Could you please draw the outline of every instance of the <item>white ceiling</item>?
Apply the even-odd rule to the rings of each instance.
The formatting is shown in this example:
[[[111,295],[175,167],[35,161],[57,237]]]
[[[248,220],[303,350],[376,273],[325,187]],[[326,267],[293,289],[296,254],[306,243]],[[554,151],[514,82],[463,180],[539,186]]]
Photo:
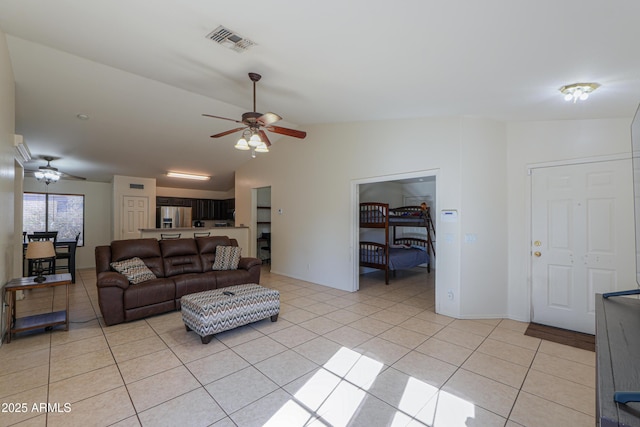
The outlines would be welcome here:
[[[264,75],[257,89],[257,110],[275,112],[286,119],[278,125],[302,129],[312,124],[441,116],[470,116],[504,120],[550,120],[631,117],[640,101],[640,2],[636,0],[540,0],[536,1],[490,0],[315,1],[281,0],[240,2],[209,0],[0,0],[0,28],[6,33],[16,84],[16,132],[23,135],[33,154],[61,157],[52,163],[63,171],[98,181],[109,181],[114,174],[156,178],[159,186],[217,190],[233,188],[233,170],[250,159],[250,154],[232,148],[238,134],[212,140],[209,135],[237,127],[233,122],[202,117],[204,113],[240,119],[241,114],[252,109],[252,87],[246,73],[253,71]],[[244,53],[235,53],[204,37],[221,24],[258,44]],[[565,103],[557,90],[561,85],[586,81],[602,84],[586,103]],[[203,184],[170,180],[162,175],[169,170],[211,174],[214,180]],[[270,134],[274,151],[304,141]],[[76,119],[78,112],[91,116],[87,122]]]

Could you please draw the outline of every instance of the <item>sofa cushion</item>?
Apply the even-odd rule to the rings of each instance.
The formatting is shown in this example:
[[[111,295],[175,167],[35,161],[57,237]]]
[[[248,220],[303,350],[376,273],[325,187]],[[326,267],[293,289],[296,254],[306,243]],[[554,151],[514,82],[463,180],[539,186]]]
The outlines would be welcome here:
[[[137,257],[134,257],[129,259],[120,261],[112,262],[111,267],[119,273],[124,274],[132,284],[136,284],[157,278],[153,272],[147,267],[141,259]]]
[[[165,277],[162,256],[158,240],[154,238],[146,238],[144,239],[135,239],[117,240],[111,242],[111,262],[121,261],[135,257],[142,259],[147,267],[158,277]]]
[[[169,301],[175,308],[175,285],[172,279],[164,278],[157,278],[159,279],[150,280],[128,288],[123,297],[123,304],[125,310],[157,304],[163,303]]]
[[[203,271],[211,271],[213,263],[215,259],[215,254],[217,246],[234,246],[231,239],[226,236],[210,236],[212,237],[207,237],[195,239],[198,247],[203,266]]]
[[[240,260],[241,248],[232,246],[218,246],[216,249],[216,254],[214,262],[212,268],[214,270],[237,270],[239,261]]]
[[[159,242],[161,251],[163,258],[163,262],[165,277],[170,277],[183,274],[194,273],[201,273],[203,270],[202,261],[200,257],[197,244],[195,239],[172,239],[162,240]]]

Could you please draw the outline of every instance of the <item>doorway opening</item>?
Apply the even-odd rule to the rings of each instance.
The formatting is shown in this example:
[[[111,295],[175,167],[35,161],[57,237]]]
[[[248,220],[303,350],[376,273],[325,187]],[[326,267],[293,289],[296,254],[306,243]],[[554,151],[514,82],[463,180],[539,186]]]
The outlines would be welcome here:
[[[435,289],[437,273],[436,215],[437,203],[437,170],[431,170],[406,174],[378,177],[353,182],[352,190],[353,210],[353,257],[354,291],[360,289],[361,285],[373,283],[385,283],[388,276],[389,287],[393,287],[394,281],[406,280],[432,287],[435,296]],[[385,232],[385,228],[376,228],[360,227],[360,203],[384,203],[389,209],[408,208],[406,212],[402,210],[395,213],[412,218],[419,218],[419,224],[391,227]],[[371,249],[365,242],[371,242],[385,245],[376,247],[374,251],[406,252],[422,250],[427,253],[426,262],[422,258],[406,263],[402,260],[387,262],[388,269],[379,265],[374,268],[360,264],[367,264],[360,255]],[[425,244],[413,244],[412,239],[426,242],[430,241],[431,245]],[[428,215],[425,214],[424,206],[428,207]],[[424,258],[424,253],[419,255]]]
[[[269,186],[255,189],[256,202],[255,207],[255,214],[256,222],[255,226],[256,234],[256,256],[262,260],[263,264],[271,265],[271,187]]]

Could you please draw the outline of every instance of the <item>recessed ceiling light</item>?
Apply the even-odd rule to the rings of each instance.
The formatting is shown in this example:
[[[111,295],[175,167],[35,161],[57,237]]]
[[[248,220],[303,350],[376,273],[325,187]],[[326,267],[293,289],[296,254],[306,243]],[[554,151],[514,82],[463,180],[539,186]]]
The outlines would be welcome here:
[[[210,176],[194,174],[178,172],[168,172],[167,175],[168,177],[177,178],[189,179],[196,180],[202,180],[202,181],[211,179],[211,177]]]
[[[89,116],[87,114],[79,113],[75,116],[80,120],[89,120]]]

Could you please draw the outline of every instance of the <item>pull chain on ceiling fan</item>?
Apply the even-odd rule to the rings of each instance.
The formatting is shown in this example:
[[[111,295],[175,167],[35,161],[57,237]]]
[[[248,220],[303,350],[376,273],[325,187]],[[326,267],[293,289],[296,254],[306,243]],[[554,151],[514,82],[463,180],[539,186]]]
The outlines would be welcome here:
[[[203,116],[232,121],[244,125],[244,126],[225,131],[211,136],[213,138],[219,138],[242,130],[242,136],[238,141],[234,147],[240,150],[252,150],[252,157],[255,157],[255,152],[269,152],[268,148],[271,144],[265,130],[275,133],[302,139],[306,138],[306,132],[272,125],[283,119],[279,115],[269,112],[263,114],[256,111],[256,83],[261,79],[261,75],[256,73],[249,73],[248,75],[253,84],[253,111],[244,113],[241,120],[237,120],[208,114],[203,114]]]

